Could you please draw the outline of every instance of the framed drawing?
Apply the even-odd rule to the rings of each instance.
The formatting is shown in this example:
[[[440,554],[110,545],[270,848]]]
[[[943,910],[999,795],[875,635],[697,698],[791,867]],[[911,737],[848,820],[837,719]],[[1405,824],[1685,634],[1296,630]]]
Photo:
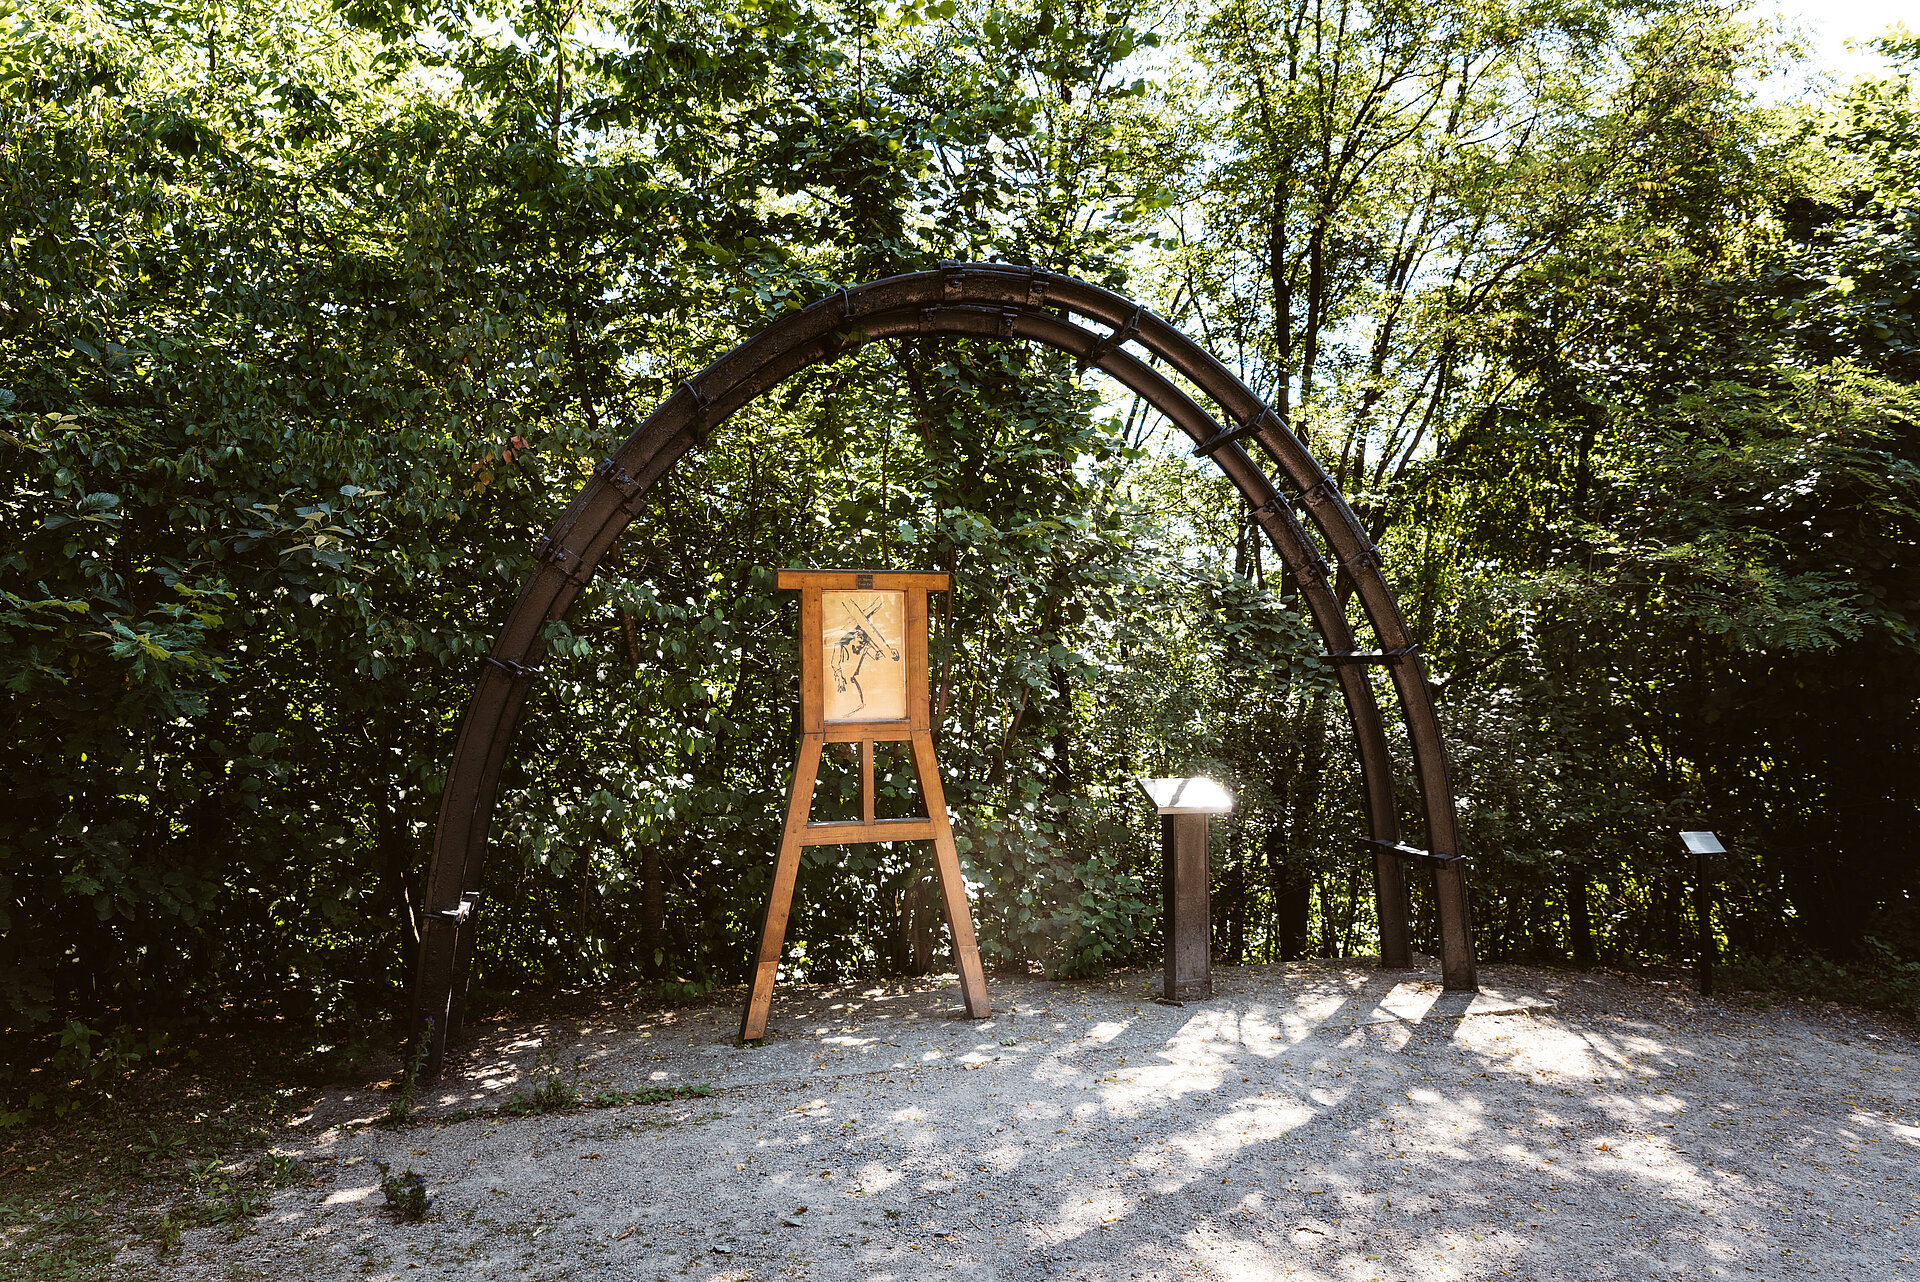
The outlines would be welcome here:
[[[901,721],[906,719],[906,655],[902,647],[906,629],[906,590],[857,590],[821,589],[821,659],[829,678],[824,684],[824,721],[836,723]]]
[[[967,1015],[984,1019],[990,1012],[978,950],[931,737],[927,653],[927,593],[950,588],[947,574],[838,570],[781,570],[777,585],[800,593],[799,660],[802,735],[774,877],[757,946],[751,989],[740,1032],[743,1042],[763,1039],[802,849],[808,846],[927,839],[933,846],[943,914],[950,932]],[[813,823],[811,805],[821,755],[827,742],[859,743],[861,820]],[[884,820],[875,818],[873,748],[875,742],[906,742],[926,809],[926,817]]]

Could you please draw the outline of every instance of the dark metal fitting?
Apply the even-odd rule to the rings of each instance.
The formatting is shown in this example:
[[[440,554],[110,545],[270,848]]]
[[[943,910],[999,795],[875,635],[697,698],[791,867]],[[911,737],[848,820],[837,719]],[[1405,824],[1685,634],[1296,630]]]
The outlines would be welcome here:
[[[1413,847],[1403,842],[1390,842],[1375,838],[1368,838],[1366,844],[1398,858],[1423,861],[1441,865],[1463,862],[1464,856],[1457,854],[1448,854],[1429,851]]]
[[[503,671],[511,680],[529,680],[538,675],[541,670],[538,666],[530,666],[515,660],[503,660],[489,656],[483,659],[483,664]]]
[[[1256,429],[1243,425],[1218,432],[1200,442],[1192,451],[1192,457],[1210,457],[1225,446],[1241,439]]]
[[[1419,649],[1418,644],[1412,644],[1391,650],[1338,652],[1325,655],[1326,660],[1336,665],[1353,664],[1394,664],[1417,654]],[[1323,573],[1325,568],[1322,562]]]
[[[709,427],[708,418],[711,406],[709,398],[692,381],[684,380],[679,384],[679,390],[687,392],[694,400],[694,411],[691,429],[697,441],[704,443]]]
[[[968,274],[957,261],[943,260],[940,265],[943,297],[948,302],[958,301],[962,295],[964,282]]]
[[[1076,373],[1083,373],[1089,368],[1102,362],[1124,343],[1137,336],[1139,323],[1144,314],[1144,306],[1138,306],[1127,320],[1109,334],[1098,340],[1088,353],[1076,360]]]
[[[1280,497],[1276,494],[1264,503],[1253,506],[1250,510],[1250,515],[1256,520],[1265,515],[1279,516],[1285,510]]]
[[[839,315],[842,323],[853,320],[853,313],[848,289],[843,288],[838,291]]]
[[[603,459],[597,470],[598,477],[618,490],[624,497],[632,498],[639,489],[639,483],[624,467],[620,466],[612,456]]]
[[[1018,309],[1009,307],[1000,311],[999,336],[1004,339],[1014,338],[1016,325],[1019,315]]]
[[[462,893],[460,904],[455,908],[428,912],[425,916],[463,923],[475,912],[483,896],[481,892],[471,891]]]
[[[938,317],[941,310],[939,307],[928,307],[922,309],[920,315],[919,332],[924,333],[933,333],[938,331]]]
[[[1297,573],[1296,577],[1309,582],[1324,584],[1329,579],[1331,572],[1329,565],[1323,558],[1317,557],[1310,561]]]
[[[548,536],[543,535],[534,546],[535,559],[537,563],[559,570],[567,581],[577,587],[584,587],[593,577],[593,568],[579,569],[580,559],[577,553],[555,542]]]
[[[1377,547],[1369,544],[1363,547],[1359,554],[1346,563],[1352,570],[1379,569],[1383,564],[1383,558]]]
[[[1050,290],[1051,274],[1043,269],[1033,268],[1027,273],[1027,289],[1026,306],[1030,308],[1043,308]]]
[[[1331,477],[1323,477],[1319,482],[1300,492],[1298,499],[1303,504],[1312,506],[1337,497],[1335,483]]]
[[[1228,444],[1264,431],[1271,427],[1284,428],[1284,424],[1270,408],[1263,405],[1260,413],[1231,428],[1222,431],[1202,442],[1192,452],[1194,457],[1210,457],[1218,450]]]

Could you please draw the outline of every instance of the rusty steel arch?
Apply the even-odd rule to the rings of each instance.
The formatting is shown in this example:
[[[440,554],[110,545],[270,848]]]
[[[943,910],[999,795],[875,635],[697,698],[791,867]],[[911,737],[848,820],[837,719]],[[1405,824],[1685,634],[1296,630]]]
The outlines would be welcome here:
[[[536,547],[537,562],[486,660],[461,729],[444,791],[424,900],[427,909],[414,990],[415,1028],[429,1039],[428,1074],[437,1076],[446,1040],[460,1032],[477,923],[479,888],[494,803],[512,732],[541,658],[543,624],[564,616],[614,541],[637,514],[643,493],[718,424],[801,369],[837,358],[869,339],[918,334],[1039,342],[1074,356],[1081,371],[1098,366],[1177,424],[1236,486],[1297,583],[1344,694],[1364,776],[1383,967],[1407,967],[1411,960],[1405,860],[1434,865],[1445,988],[1474,990],[1476,970],[1450,774],[1425,668],[1381,571],[1380,554],[1328,475],[1278,416],[1205,349],[1131,299],[1069,276],[1004,264],[944,264],[940,269],[890,277],[841,291],[774,323],[684,383],[603,464]],[[1404,842],[1387,735],[1367,668],[1386,666],[1405,716],[1423,812],[1427,849]],[[1336,590],[1341,578],[1359,602],[1379,648],[1362,652]],[[1136,343],[1213,403],[1217,418],[1147,361],[1126,349]],[[1242,446],[1255,445],[1278,470],[1274,478]],[[1074,316],[1105,326],[1105,333],[1074,322]],[[1337,570],[1307,532],[1312,525]]]

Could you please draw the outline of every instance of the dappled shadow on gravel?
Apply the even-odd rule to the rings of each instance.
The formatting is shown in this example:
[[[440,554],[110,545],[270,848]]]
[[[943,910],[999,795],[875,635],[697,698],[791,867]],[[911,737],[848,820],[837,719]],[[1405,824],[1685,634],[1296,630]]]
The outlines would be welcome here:
[[[939,984],[780,991],[766,1047],[733,1047],[737,1008],[719,1002],[673,1010],[603,1009],[581,1020],[488,1027],[426,1105],[427,1114],[491,1106],[578,1059],[586,1090],[702,1085],[714,1094],[650,1105],[370,1129],[385,1097],[352,1089],[332,1093],[284,1137],[324,1178],[281,1194],[254,1234],[239,1243],[189,1239],[174,1276],[910,1279],[951,1272],[974,1279],[1087,1278],[1359,1279],[1789,1277],[1920,1278],[1914,1265],[1917,1048],[1900,1033],[1832,1011],[1751,1011],[1638,980],[1490,967],[1480,998],[1440,994],[1435,976],[1323,962],[1224,971],[1214,1000],[1173,1009],[1150,1001],[1157,977],[1131,972],[1097,983],[995,982],[990,1021],[951,1018],[954,991]],[[401,1226],[380,1215],[374,1160],[421,1170],[436,1195],[428,1222]]]

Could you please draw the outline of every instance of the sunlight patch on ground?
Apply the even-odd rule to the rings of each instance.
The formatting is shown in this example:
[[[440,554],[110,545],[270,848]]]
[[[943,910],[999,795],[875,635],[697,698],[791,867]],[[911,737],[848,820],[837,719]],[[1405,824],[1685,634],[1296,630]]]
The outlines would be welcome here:
[[[1491,1009],[1438,998],[1422,984],[1353,964],[1308,971],[1246,969],[1217,982],[1219,997],[1179,1009],[1139,1003],[1144,981],[998,988],[992,1028],[945,1017],[951,997],[917,989],[921,1019],[895,1005],[820,1014],[776,1008],[768,1046],[735,1047],[736,1009],[682,1009],[671,1040],[631,1029],[586,1085],[624,1090],[651,1081],[716,1083],[714,1098],[383,1132],[356,1121],[387,1098],[358,1088],[318,1104],[294,1146],[328,1183],[286,1189],[243,1243],[196,1231],[175,1277],[217,1282],[229,1256],[264,1276],[409,1277],[408,1256],[461,1223],[465,1276],[752,1277],[838,1282],[970,1275],[969,1282],[1171,1282],[1182,1277],[1414,1282],[1681,1277],[1751,1265],[1770,1278],[1784,1259],[1851,1266],[1856,1276],[1912,1276],[1908,1203],[1920,1119],[1894,1046],[1846,1048],[1792,1028],[1792,1019],[1699,1006],[1690,1023],[1670,996],[1608,980],[1600,1015],[1500,998]],[[378,1158],[425,1172],[441,1219],[419,1227],[390,1224],[350,1163]],[[508,1032],[470,1054],[466,1089],[534,1067],[535,1054],[507,1055],[504,1046],[554,1047],[568,1063],[579,1048],[547,1030]],[[1857,1236],[1847,1209],[1879,1216],[1878,1237]],[[1582,1243],[1608,1240],[1607,1270],[1594,1274]]]

